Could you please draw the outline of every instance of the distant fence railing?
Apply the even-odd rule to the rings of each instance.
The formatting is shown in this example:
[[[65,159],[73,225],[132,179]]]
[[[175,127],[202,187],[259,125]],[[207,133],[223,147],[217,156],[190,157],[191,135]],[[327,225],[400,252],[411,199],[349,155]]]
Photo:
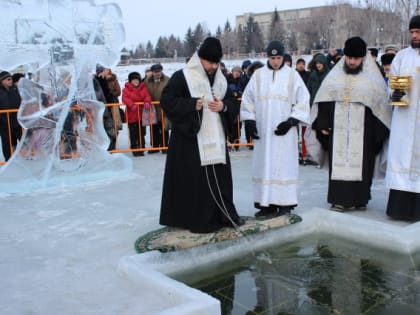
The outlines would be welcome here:
[[[150,147],[146,147],[142,143],[139,148],[130,148],[130,135],[128,131],[125,143],[129,144],[127,148],[123,148],[118,145],[122,142],[120,133],[116,133],[116,148],[108,151],[111,153],[142,152],[167,150],[168,146],[156,146],[153,135],[152,120],[149,118],[150,124],[149,122]],[[241,141],[241,126],[239,116],[238,118],[236,128],[236,137],[235,141],[229,141],[229,136],[227,140],[228,146],[231,149],[235,148],[252,146],[253,142]],[[15,148],[12,146],[11,135],[12,137],[11,127],[10,114],[17,113],[18,109],[5,109],[0,111],[0,115],[7,115],[7,126],[10,148],[10,152],[14,152]],[[162,112],[158,121],[163,131],[167,127],[166,118]],[[141,121],[142,111],[145,102],[136,102],[138,109],[137,113],[139,122]],[[107,107],[121,107],[125,109],[126,105],[122,103],[109,103],[104,105]],[[118,130],[118,119],[113,116],[114,130]],[[139,124],[139,131],[140,139],[142,139],[145,135],[140,123]],[[164,139],[166,133],[162,132],[162,139],[161,143],[168,143],[168,139]],[[127,124],[128,118],[127,112],[124,110],[125,120],[123,124]],[[159,101],[151,102],[152,106],[156,106],[160,104]],[[86,128],[90,128],[89,132],[93,132],[91,124]],[[5,161],[0,161],[0,165],[5,164]],[[77,154],[73,156],[77,158]],[[118,112],[117,110],[112,112]]]

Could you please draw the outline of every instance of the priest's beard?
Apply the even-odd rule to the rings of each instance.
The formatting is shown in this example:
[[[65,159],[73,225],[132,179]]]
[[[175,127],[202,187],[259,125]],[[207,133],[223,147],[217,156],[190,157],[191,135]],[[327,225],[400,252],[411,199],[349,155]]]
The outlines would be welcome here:
[[[413,41],[412,39],[411,44],[412,48],[417,49],[415,48],[420,48],[420,41]]]
[[[344,62],[343,67],[344,70],[346,74],[355,75],[359,73],[363,70],[363,62],[358,66],[355,68],[351,68],[346,64],[348,63]]]

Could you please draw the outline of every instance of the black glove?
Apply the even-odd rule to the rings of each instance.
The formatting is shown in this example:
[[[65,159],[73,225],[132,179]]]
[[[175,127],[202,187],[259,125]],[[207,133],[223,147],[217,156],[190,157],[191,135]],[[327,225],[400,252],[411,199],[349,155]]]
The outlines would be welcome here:
[[[290,118],[286,121],[281,122],[279,125],[278,125],[276,130],[274,131],[275,135],[281,136],[286,134],[292,127],[297,125],[299,121],[297,119],[293,118]]]
[[[394,90],[391,96],[391,101],[396,102],[402,101],[401,100],[401,98],[405,95],[407,94],[404,91],[400,90]]]
[[[248,131],[248,134],[255,140],[259,139],[258,132],[256,126],[256,121],[254,120],[245,120],[245,127]]]

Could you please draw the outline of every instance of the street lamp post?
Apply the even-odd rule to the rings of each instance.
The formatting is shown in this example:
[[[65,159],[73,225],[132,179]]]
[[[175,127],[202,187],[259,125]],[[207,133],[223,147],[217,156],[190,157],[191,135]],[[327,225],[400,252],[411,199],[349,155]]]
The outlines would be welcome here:
[[[376,45],[379,49],[382,45],[381,40],[381,34],[383,31],[384,30],[382,26],[378,26],[380,27],[377,27],[376,31],[377,31]]]

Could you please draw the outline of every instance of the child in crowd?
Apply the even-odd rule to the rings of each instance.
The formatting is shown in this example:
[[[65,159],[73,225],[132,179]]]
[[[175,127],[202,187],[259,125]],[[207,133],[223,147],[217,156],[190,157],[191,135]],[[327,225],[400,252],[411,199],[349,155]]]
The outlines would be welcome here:
[[[145,148],[145,127],[141,123],[141,119],[143,107],[150,107],[151,97],[145,85],[141,79],[141,75],[137,72],[131,72],[128,76],[128,83],[127,81],[123,90],[122,99],[123,103],[126,105],[127,117],[130,139],[130,148],[132,149]],[[143,156],[145,152],[137,150],[132,152],[134,156]],[[144,102],[144,105],[138,105],[134,102]]]

